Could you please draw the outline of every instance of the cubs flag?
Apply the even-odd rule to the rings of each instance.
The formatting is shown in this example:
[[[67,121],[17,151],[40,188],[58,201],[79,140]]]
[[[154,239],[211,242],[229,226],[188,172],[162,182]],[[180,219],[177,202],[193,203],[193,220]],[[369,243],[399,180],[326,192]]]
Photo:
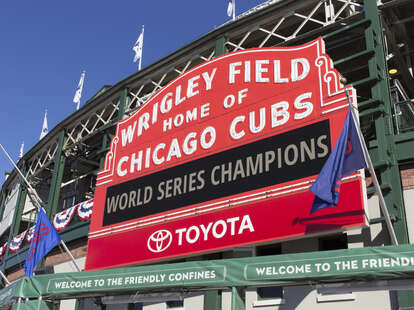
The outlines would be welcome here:
[[[144,27],[142,27],[142,30],[136,42],[133,47],[133,51],[135,52],[134,60],[132,61],[136,62],[137,60],[142,58],[143,41],[144,37]]]
[[[341,179],[355,171],[366,167],[366,162],[356,126],[351,110],[349,110],[342,130],[333,150],[325,163],[314,184],[310,187],[310,191],[316,195],[311,209],[310,214],[318,210],[337,205],[338,203],[341,183]]]
[[[47,110],[45,110],[44,118],[43,123],[42,129],[39,140],[40,140],[45,136],[47,135],[48,131],[47,114]]]
[[[33,237],[31,241],[27,257],[24,265],[25,271],[25,275],[28,277],[32,275],[35,267],[44,256],[58,244],[60,243],[61,239],[59,235],[55,229],[52,225],[47,216],[41,208],[38,213],[38,217],[36,223]]]
[[[229,0],[227,10],[227,14],[230,18],[233,14],[235,9],[235,0]]]
[[[85,71],[84,70],[81,74],[81,76],[76,90],[75,93],[73,100],[74,103],[78,103],[77,104],[76,110],[78,110],[80,106],[80,102],[82,94],[83,87],[85,75]]]

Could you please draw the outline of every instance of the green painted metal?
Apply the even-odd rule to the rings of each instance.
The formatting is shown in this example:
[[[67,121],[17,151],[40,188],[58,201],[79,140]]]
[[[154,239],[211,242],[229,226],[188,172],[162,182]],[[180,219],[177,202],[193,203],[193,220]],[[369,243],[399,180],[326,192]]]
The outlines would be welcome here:
[[[219,310],[221,309],[221,291],[217,290],[208,290],[210,291],[206,291],[204,295],[204,309]]]
[[[54,169],[50,187],[47,207],[46,212],[49,218],[56,213],[58,205],[61,187],[66,159],[66,157],[63,152],[63,145],[66,139],[64,130],[59,133],[58,145],[55,158]]]
[[[363,26],[369,25],[370,21],[370,20],[366,18],[359,21],[349,25],[344,26],[337,30],[329,33],[323,36],[323,39],[327,39],[338,36],[340,34],[354,29],[358,27]]]
[[[242,294],[243,294],[244,290],[241,288],[236,287],[232,287],[232,305],[231,309],[234,310],[243,310],[245,309],[245,305]]]
[[[0,222],[3,218],[5,206],[5,201],[7,196],[5,192],[4,193],[3,188],[1,192],[1,196],[0,213]]]
[[[371,95],[373,99],[381,100],[382,112],[376,115],[375,122],[378,156],[377,160],[391,163],[378,171],[381,183],[392,184],[391,188],[383,193],[391,219],[392,219],[395,233],[400,244],[408,243],[409,241],[401,179],[397,157],[396,153],[397,149],[394,140],[394,132],[392,114],[392,105],[388,80],[387,67],[384,50],[382,26],[380,20],[380,14],[376,2],[371,0],[364,0],[364,4],[365,18],[370,19],[370,25],[365,29],[366,49],[374,49],[375,53],[368,61],[370,76],[379,80],[371,86]],[[413,291],[404,291],[397,294],[400,308],[414,306],[414,295]]]
[[[8,240],[8,245],[14,236],[15,237],[18,233],[20,228],[21,219],[26,199],[27,195],[27,191],[26,187],[23,182],[24,181],[21,181],[19,189],[15,208],[12,223],[10,228]],[[10,252],[9,247],[6,248],[5,257],[5,261]],[[25,169],[23,169],[22,173],[25,174]]]
[[[117,116],[118,121],[123,119],[128,101],[129,101],[128,92],[129,91],[128,88],[124,88],[121,93],[120,97],[120,101],[118,113],[118,118]]]
[[[384,50],[382,28],[380,23],[378,7],[375,1],[365,0],[364,5],[365,17],[370,20],[370,25],[366,28],[365,33],[367,49],[373,49],[376,53],[368,61],[370,77],[378,78],[378,81],[371,86],[371,95],[373,100],[379,100],[384,113],[376,116],[375,124],[378,153],[377,162],[388,162],[389,164],[377,170],[382,183],[392,184],[392,188],[383,193],[390,214],[395,220],[393,224],[399,243],[408,243],[408,235],[402,190],[400,173],[396,153],[396,147],[393,139],[394,134],[392,118],[391,101]]]
[[[17,303],[12,306],[11,310],[54,310],[55,306],[51,302],[47,302],[42,300],[30,300],[26,302]]]
[[[15,281],[6,287],[0,290],[0,307],[4,307],[10,305],[21,296],[21,290],[25,282],[25,279],[20,279]]]
[[[110,138],[108,133],[106,130],[103,134],[101,148],[98,153],[102,155],[100,159],[100,163],[99,170],[102,170],[104,167],[105,157],[106,153],[109,149]]]
[[[352,55],[348,57],[338,60],[334,62],[334,66],[337,66],[345,62],[352,61],[352,60],[356,60],[357,58],[369,55],[371,55],[375,52],[374,51],[373,49],[367,49]]]
[[[395,139],[397,151],[398,161],[403,163],[404,162],[412,162],[412,161],[414,157],[414,132],[408,132],[406,133],[402,133],[398,135]]]
[[[289,286],[325,283],[341,283],[349,281],[371,281],[413,279],[414,275],[414,245],[407,245],[371,247],[329,251],[329,255],[324,251],[229,259],[206,260],[169,264],[165,264],[129,267],[89,271],[39,275],[28,277],[22,290],[22,296],[33,298],[41,296],[54,299],[67,298],[79,298],[95,296],[108,296],[119,294],[134,294],[137,290],[141,292],[159,290],[179,290],[183,288],[188,290],[215,289],[232,287],[261,286]]]
[[[228,52],[228,51],[225,45],[226,41],[226,38],[224,36],[220,36],[216,41],[215,53],[215,57],[217,57],[224,54]]]

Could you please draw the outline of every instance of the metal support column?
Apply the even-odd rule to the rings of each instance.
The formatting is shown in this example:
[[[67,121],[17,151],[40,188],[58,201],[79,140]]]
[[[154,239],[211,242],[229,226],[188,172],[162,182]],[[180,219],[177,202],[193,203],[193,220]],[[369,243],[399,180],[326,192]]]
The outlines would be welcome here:
[[[374,55],[369,59],[368,63],[371,76],[376,76],[378,81],[371,86],[371,99],[378,100],[379,105],[382,105],[381,109],[384,113],[378,113],[375,119],[375,126],[378,149],[378,163],[388,163],[380,168],[378,174],[380,177],[383,188],[387,188],[383,193],[385,198],[398,240],[400,244],[408,243],[408,232],[405,213],[400,173],[397,159],[392,118],[391,101],[384,50],[382,30],[379,17],[379,12],[375,1],[365,0],[364,2],[366,18],[371,20],[370,26],[365,29],[367,49],[374,49]]]
[[[123,119],[124,118],[125,112],[129,98],[128,95],[128,88],[124,88],[121,93],[120,97],[120,101],[118,113],[118,118],[117,116],[118,121]]]
[[[49,218],[56,213],[58,205],[61,187],[62,182],[63,178],[66,159],[65,155],[63,153],[63,145],[65,141],[65,132],[62,130],[59,136],[58,145],[55,158],[53,175],[52,177],[51,186],[49,192],[48,201],[46,211]]]
[[[243,296],[244,292],[244,288],[240,287],[232,287],[232,302],[231,309],[234,310],[244,310],[245,308],[245,304]]]
[[[222,300],[221,299],[221,291],[217,290],[208,290],[210,291],[206,291],[204,295],[204,309],[219,310],[222,308],[221,305]]]
[[[216,40],[215,55],[214,57],[217,57],[224,54],[228,52],[228,51],[225,45],[226,41],[226,38],[223,36],[221,36]]]
[[[392,220],[397,239],[400,244],[408,243],[408,230],[407,226],[401,178],[396,153],[396,148],[394,140],[394,132],[392,118],[391,100],[387,72],[387,66],[385,58],[382,28],[380,21],[380,14],[376,2],[371,0],[364,0],[364,5],[365,17],[371,21],[370,26],[365,31],[367,50],[374,49],[374,56],[370,58],[368,64],[369,66],[370,76],[374,76],[378,79],[371,87],[371,96],[373,100],[378,100],[379,105],[382,105],[382,113],[378,113],[375,119],[375,125],[378,153],[378,163],[388,163],[380,168],[377,174],[380,178],[382,185],[384,198]],[[413,291],[399,291],[398,298],[399,307],[407,307],[414,306],[414,296]]]
[[[1,193],[1,197],[0,200],[1,198],[0,207],[0,222],[3,218],[5,206],[5,201],[7,196],[5,192],[2,189]]]
[[[27,194],[27,189],[23,181],[21,181],[17,198],[16,205],[14,211],[13,220],[10,229],[8,240],[8,245],[11,245],[10,244],[11,240],[18,234],[20,227],[21,219],[23,212]],[[9,246],[6,248],[5,257],[6,257],[6,261],[9,254]],[[25,173],[24,169],[23,168],[23,173]]]
[[[104,167],[105,157],[107,150],[108,152],[110,140],[109,135],[106,130],[105,132],[104,130],[102,140],[102,145],[100,150],[99,151],[100,154],[104,154],[100,157],[100,163],[99,170],[103,169]]]

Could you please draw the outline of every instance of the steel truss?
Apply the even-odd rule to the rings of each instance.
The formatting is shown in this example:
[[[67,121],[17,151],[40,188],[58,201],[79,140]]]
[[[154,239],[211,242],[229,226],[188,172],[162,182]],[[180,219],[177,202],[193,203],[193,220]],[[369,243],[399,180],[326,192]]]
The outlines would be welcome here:
[[[360,1],[343,0],[295,1],[284,1],[270,0],[238,16],[235,23],[227,23],[218,29],[225,29],[226,40],[225,45],[228,51],[235,51],[247,48],[273,46],[282,44],[310,31],[336,23],[340,20],[356,14],[364,8]],[[168,63],[163,63],[164,67],[139,72],[127,79],[127,83],[123,83],[122,88],[128,88],[128,95],[129,99],[124,110],[126,115],[130,115],[154,94],[172,80],[195,66],[212,59],[215,55],[215,38],[210,38],[204,45],[194,48],[184,54],[179,52],[168,58]],[[112,94],[110,98],[100,99],[106,96],[99,96],[60,124],[65,130],[67,138],[63,146],[63,151],[67,154],[73,153],[72,149],[95,135],[102,134],[101,130],[109,125],[114,124],[119,117],[121,87],[118,91]],[[43,169],[52,165],[57,151],[58,143],[58,132],[54,130],[44,139],[48,142],[26,160],[29,179],[39,174]],[[275,14],[267,18],[255,20],[253,25],[243,23],[243,18],[248,17],[259,11],[271,9],[272,5],[282,8],[282,14]]]

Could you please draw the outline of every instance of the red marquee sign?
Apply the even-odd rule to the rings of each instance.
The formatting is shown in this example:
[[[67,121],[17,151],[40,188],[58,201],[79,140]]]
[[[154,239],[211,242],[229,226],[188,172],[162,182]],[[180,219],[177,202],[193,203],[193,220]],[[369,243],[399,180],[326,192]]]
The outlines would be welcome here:
[[[115,136],[106,157],[104,169],[98,173],[88,245],[86,269],[90,270],[173,258],[218,250],[241,245],[261,243],[364,225],[365,187],[362,170],[344,179],[338,206],[309,214],[314,195],[308,191],[334,146],[346,117],[348,103],[338,72],[333,68],[331,59],[324,52],[324,41],[320,38],[302,46],[252,49],[227,54],[193,68],[171,82],[152,97],[129,118],[118,122]],[[349,86],[350,97],[355,101],[355,91]],[[117,253],[110,256],[105,253]]]

